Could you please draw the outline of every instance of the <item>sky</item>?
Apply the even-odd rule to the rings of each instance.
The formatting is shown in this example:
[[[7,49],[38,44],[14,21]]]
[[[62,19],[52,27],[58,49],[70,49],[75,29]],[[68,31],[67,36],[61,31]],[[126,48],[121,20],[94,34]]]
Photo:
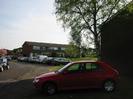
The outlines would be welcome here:
[[[54,0],[0,0],[0,48],[10,49],[11,50],[15,48],[21,47],[24,42],[27,41],[42,42],[51,43],[68,44],[69,33],[63,29],[61,23],[57,21],[55,14],[54,15],[55,9],[54,4]]]

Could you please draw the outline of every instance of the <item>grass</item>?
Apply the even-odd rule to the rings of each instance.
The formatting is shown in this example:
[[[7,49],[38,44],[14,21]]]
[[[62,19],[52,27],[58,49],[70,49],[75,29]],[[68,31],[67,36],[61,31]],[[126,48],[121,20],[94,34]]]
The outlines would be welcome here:
[[[83,57],[79,58],[70,58],[71,61],[75,61],[86,60],[97,60],[97,58],[95,57]]]
[[[58,70],[64,66],[62,65],[58,66],[50,66],[48,69],[50,72]]]

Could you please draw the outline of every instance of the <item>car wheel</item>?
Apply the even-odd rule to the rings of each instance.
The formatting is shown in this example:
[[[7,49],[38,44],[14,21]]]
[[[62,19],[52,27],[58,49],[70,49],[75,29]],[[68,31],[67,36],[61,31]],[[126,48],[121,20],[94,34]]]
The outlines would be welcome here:
[[[109,92],[111,92],[115,90],[115,82],[111,80],[108,80],[104,82],[103,87],[104,91]]]
[[[2,72],[4,70],[3,67],[0,67],[0,72]]]
[[[55,84],[51,83],[46,83],[43,87],[43,92],[47,95],[52,95],[56,93],[57,92],[57,88]]]

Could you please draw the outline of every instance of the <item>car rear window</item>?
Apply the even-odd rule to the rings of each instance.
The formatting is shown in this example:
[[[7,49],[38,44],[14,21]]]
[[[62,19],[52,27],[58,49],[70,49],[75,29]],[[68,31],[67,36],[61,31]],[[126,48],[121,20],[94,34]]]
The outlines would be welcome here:
[[[86,65],[85,66],[87,71],[97,71],[101,70],[101,66],[100,68],[99,64],[93,63],[86,63]]]

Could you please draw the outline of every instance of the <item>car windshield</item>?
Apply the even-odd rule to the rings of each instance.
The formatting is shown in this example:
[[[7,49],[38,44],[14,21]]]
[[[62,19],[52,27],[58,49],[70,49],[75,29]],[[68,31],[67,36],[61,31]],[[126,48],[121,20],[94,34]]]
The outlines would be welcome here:
[[[71,64],[73,63],[69,63],[65,65],[65,66],[55,72],[59,72],[59,73],[63,71],[65,69]]]

